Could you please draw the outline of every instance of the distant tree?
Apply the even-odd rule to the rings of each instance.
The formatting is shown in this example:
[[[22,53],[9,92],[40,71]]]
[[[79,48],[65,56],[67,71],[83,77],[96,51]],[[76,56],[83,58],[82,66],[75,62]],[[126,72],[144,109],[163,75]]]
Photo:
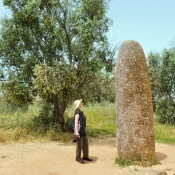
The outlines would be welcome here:
[[[165,123],[175,124],[175,71],[174,73],[175,67],[175,50],[173,49],[164,49],[161,55],[156,54],[152,54],[148,56],[149,60],[149,68],[152,72],[152,74],[150,74],[152,87],[152,91],[154,99],[156,102],[156,111],[160,118],[160,122]],[[151,64],[154,63],[156,64]]]
[[[108,0],[60,0],[38,1],[28,1],[4,0],[4,5],[10,9],[12,13],[12,17],[9,19],[3,19],[1,24],[2,28],[0,36],[0,63],[12,76],[8,77],[8,83],[5,83],[6,88],[12,100],[22,103],[26,102],[27,103],[32,101],[33,95],[39,94],[46,102],[54,104],[54,115],[55,121],[59,123],[63,127],[64,123],[64,119],[63,115],[67,105],[75,99],[82,98],[86,100],[91,97],[90,90],[96,82],[96,78],[100,70],[112,71],[114,64],[114,58],[115,48],[112,50],[105,35],[108,30],[111,23],[110,19],[106,15],[108,7]]]
[[[96,84],[94,84],[94,87],[90,89],[91,93],[90,92],[91,96],[91,103],[100,103],[106,101],[111,103],[115,103],[115,93],[116,95],[115,90],[116,90],[115,85],[115,79],[114,75],[110,73],[111,74],[105,73],[104,72],[102,73],[98,76],[96,78]]]
[[[160,54],[151,52],[150,54],[149,52],[148,58],[147,58],[149,62],[148,66],[149,70],[150,81],[151,85],[152,95],[153,106],[153,110],[156,111],[156,100],[159,96],[160,88],[160,78],[162,62],[161,59]]]

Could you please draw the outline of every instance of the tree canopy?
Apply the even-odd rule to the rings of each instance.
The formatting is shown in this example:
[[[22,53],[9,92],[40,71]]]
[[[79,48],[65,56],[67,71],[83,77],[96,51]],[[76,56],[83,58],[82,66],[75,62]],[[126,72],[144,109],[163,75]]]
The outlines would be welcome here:
[[[150,76],[152,91],[153,100],[154,104],[154,108],[160,118],[160,122],[164,123],[175,124],[175,111],[174,113],[175,105],[175,76],[174,72],[175,68],[175,50],[172,48],[168,49],[164,49],[161,54],[157,53],[151,53],[148,55],[149,65]]]
[[[1,79],[8,81],[4,85],[8,97],[19,103],[30,103],[35,95],[40,95],[45,101],[54,105],[54,115],[55,121],[59,123],[63,126],[64,122],[63,114],[68,104],[75,99],[82,98],[86,100],[92,96],[89,90],[95,87],[96,80],[99,76],[102,69],[111,72],[114,66],[114,56],[116,48],[111,48],[106,35],[112,22],[106,15],[108,8],[108,0],[52,0],[48,1],[42,0],[37,1],[31,0],[4,0],[4,5],[10,9],[12,13],[11,18],[3,19],[1,23],[0,44],[0,62],[3,70],[1,73]]]

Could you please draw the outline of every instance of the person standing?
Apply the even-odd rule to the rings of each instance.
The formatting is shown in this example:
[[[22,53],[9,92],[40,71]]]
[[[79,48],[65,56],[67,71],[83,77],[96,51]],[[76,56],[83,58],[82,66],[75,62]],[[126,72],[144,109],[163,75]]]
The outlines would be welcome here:
[[[75,110],[75,115],[74,113],[75,121],[75,127],[74,132],[76,139],[77,137],[76,154],[76,161],[83,164],[84,162],[84,160],[91,161],[93,160],[89,158],[89,148],[87,135],[86,128],[86,119],[85,115],[84,115],[82,110],[81,110],[83,106],[82,99],[81,100],[77,100],[74,102]],[[81,151],[83,151],[83,156],[81,159]],[[79,124],[80,122],[80,126]]]

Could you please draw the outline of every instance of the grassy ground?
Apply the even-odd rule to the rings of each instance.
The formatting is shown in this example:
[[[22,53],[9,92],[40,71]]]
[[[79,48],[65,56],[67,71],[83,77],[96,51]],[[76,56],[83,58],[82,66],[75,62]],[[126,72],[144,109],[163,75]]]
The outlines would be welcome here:
[[[158,116],[155,115],[154,118],[154,127],[155,139],[157,142],[169,144],[175,144],[175,126],[174,126],[167,124],[160,124],[158,121]]]
[[[22,110],[18,110],[11,112],[6,112],[0,111],[0,142],[5,142],[25,140],[41,139],[52,140],[57,140],[68,141],[72,138],[73,134],[67,130],[65,133],[61,131],[58,125],[52,125],[49,123],[51,118],[42,118],[42,116],[38,117],[41,110],[42,104],[40,101],[36,101],[33,105],[29,106],[29,109],[25,112],[20,111]],[[116,111],[115,104],[105,103],[95,104],[94,105],[90,104],[86,106],[84,106],[83,111],[87,119],[87,126],[88,136],[95,137],[101,134],[104,135],[104,134],[114,136],[115,138],[116,132]],[[154,115],[154,120],[155,140],[162,143],[173,144],[175,143],[175,126],[167,125],[163,125],[158,122],[158,117]],[[70,119],[74,113],[74,109],[71,107],[66,110],[65,120],[68,127]],[[45,123],[42,122],[45,121]]]

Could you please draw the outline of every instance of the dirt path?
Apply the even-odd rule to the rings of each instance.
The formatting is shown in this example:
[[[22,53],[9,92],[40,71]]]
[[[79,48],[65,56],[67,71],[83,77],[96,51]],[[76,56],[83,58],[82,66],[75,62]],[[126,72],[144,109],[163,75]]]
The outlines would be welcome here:
[[[166,171],[168,175],[172,175],[175,174],[175,146],[171,146],[163,144],[156,143],[156,155],[162,164],[151,167],[146,168],[140,167],[133,167],[133,166],[122,169],[116,165],[114,161],[117,155],[116,143],[115,138],[111,139],[96,139],[92,138],[94,139],[90,139],[90,157],[94,160],[91,162],[87,162],[83,165],[75,161],[75,144],[71,143],[51,142],[44,143],[38,142],[31,142],[23,144],[18,143],[8,144],[0,144],[0,175],[104,175],[135,175],[133,174],[142,175],[152,175],[156,174],[161,171]]]

